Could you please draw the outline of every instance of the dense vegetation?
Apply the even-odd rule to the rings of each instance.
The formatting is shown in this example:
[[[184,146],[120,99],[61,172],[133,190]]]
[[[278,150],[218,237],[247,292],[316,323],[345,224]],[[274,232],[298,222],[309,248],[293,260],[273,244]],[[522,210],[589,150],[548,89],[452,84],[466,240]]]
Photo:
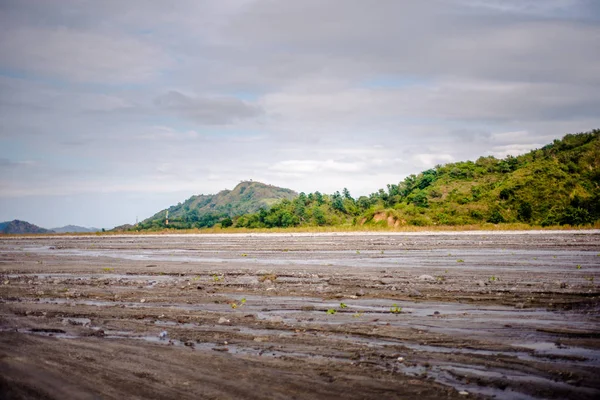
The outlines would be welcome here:
[[[600,220],[600,129],[588,133],[570,134],[542,148],[517,157],[509,156],[501,160],[490,156],[471,161],[440,165],[416,175],[410,175],[397,184],[392,184],[368,196],[353,198],[347,189],[328,195],[317,192],[306,194],[283,196],[281,200],[258,206],[256,197],[253,203],[254,210],[234,204],[221,203],[219,207],[211,206],[211,212],[194,214],[199,205],[211,202],[204,196],[195,196],[184,203],[169,209],[175,217],[169,227],[176,228],[213,226],[218,223],[223,227],[262,228],[305,226],[377,225],[395,227],[406,225],[426,226],[435,225],[479,225],[485,223],[501,224],[519,222],[534,225],[586,225]],[[136,227],[144,229],[164,227],[164,210]]]
[[[203,195],[193,196],[185,201],[160,212],[142,222],[132,229],[151,230],[163,229],[167,227],[177,229],[201,228],[212,227],[218,223],[223,227],[227,227],[233,224],[232,217],[255,212],[261,209],[266,209],[283,199],[294,199],[298,194],[290,189],[281,188],[252,181],[243,181],[232,190],[225,190],[213,195]],[[167,225],[167,211],[169,224]]]

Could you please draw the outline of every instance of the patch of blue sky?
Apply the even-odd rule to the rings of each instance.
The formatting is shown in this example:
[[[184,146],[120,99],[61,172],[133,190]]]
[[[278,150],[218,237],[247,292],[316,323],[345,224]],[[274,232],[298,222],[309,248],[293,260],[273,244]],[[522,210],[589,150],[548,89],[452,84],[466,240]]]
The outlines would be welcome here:
[[[224,136],[236,138],[250,138],[262,136],[264,133],[256,130],[248,129],[243,130],[224,127],[206,127],[200,131],[204,134],[215,137],[220,136]]]
[[[214,125],[196,124],[185,119],[175,116],[160,115],[151,117],[145,120],[148,125],[167,128],[175,132],[186,133],[184,132],[194,131],[202,135],[216,137],[255,137],[263,135],[263,132],[251,129],[246,129],[242,130],[226,126]]]
[[[191,123],[184,119],[180,117],[167,115],[161,114],[163,115],[148,116],[145,120],[147,124],[154,126],[159,126],[169,128],[174,131],[183,132],[193,130],[197,130],[198,127],[193,123]]]
[[[9,78],[32,82],[32,83],[41,84],[58,89],[82,89],[86,91],[101,94],[107,94],[114,93],[115,90],[137,90],[146,86],[140,83],[104,83],[84,82],[74,81],[53,76],[41,75],[28,71],[0,67],[0,77],[4,77]]]
[[[26,137],[0,138],[0,157],[16,163],[32,161],[39,162],[56,166],[76,166],[81,165],[101,167],[105,161],[87,156],[77,156],[73,151],[73,147],[62,145],[59,141],[51,146],[55,151],[48,151],[48,145],[35,145],[36,141],[32,139],[37,136],[28,136]],[[65,152],[69,154],[65,158]]]
[[[16,138],[3,137],[5,138],[0,138],[0,158],[2,158],[14,162],[24,161],[27,155],[26,143]]]
[[[95,93],[106,94],[114,93],[116,91],[133,91],[142,89],[146,89],[148,87],[148,83],[144,82],[131,82],[127,83],[121,82],[116,82],[112,83],[109,81],[105,81],[101,83],[91,82],[73,82],[69,81],[68,84],[73,87],[81,88]]]
[[[64,88],[70,85],[70,83],[65,81],[58,78],[53,77],[41,76],[24,70],[20,70],[7,68],[0,68],[0,76],[15,79],[34,82],[35,83],[42,83],[51,86],[60,88]]]
[[[29,74],[28,74],[23,71],[0,67],[0,76],[5,77],[19,79],[27,79],[29,78]]]
[[[230,93],[230,95],[244,101],[255,101],[260,98],[263,94],[262,92],[254,91],[238,91]]]
[[[408,76],[387,76],[383,75],[385,76],[380,76],[371,78],[363,81],[359,84],[360,87],[369,88],[382,88],[395,89],[412,87],[417,86],[427,86],[432,82],[428,79],[420,77]]]

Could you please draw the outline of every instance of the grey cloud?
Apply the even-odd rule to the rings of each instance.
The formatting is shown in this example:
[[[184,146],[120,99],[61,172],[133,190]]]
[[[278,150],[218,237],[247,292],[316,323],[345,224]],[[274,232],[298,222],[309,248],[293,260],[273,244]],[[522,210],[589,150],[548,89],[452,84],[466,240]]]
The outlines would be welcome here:
[[[194,97],[185,95],[177,91],[171,91],[156,98],[155,103],[157,107],[203,124],[216,125],[224,125],[238,120],[247,119],[259,116],[263,111],[257,106],[233,97],[222,96],[210,97]]]
[[[19,164],[6,158],[0,158],[0,168],[4,168],[13,167]]]
[[[249,62],[261,64],[270,71],[277,70],[287,56],[288,77],[321,74],[353,78],[374,74],[405,74],[418,77],[429,76],[452,76],[487,79],[544,80],[581,83],[600,82],[593,65],[600,63],[600,28],[595,25],[575,23],[571,20],[556,18],[550,20],[526,16],[518,18],[506,14],[478,15],[466,13],[451,7],[449,2],[379,1],[376,6],[369,2],[357,0],[323,2],[314,0],[299,2],[281,2],[259,1],[250,3],[245,12],[237,15],[226,32],[234,44],[254,48],[257,59],[250,57]],[[573,66],[576,59],[579,65],[575,72]],[[250,65],[241,65],[241,69],[255,67]]]
[[[6,68],[18,69],[41,75],[76,81],[112,83],[112,84],[147,81],[158,74],[159,70],[169,64],[165,56],[151,44],[130,36],[118,34],[105,34],[61,27],[25,27],[4,28],[0,32],[0,64]]]

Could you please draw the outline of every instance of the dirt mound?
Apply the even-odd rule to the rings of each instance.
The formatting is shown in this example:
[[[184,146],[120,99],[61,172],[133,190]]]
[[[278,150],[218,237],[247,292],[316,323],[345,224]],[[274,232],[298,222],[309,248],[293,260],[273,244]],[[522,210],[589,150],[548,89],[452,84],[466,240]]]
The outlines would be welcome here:
[[[389,228],[390,227],[396,227],[400,226],[400,222],[396,218],[391,215],[389,215],[385,212],[377,212],[373,217],[373,221],[376,222],[386,221]]]

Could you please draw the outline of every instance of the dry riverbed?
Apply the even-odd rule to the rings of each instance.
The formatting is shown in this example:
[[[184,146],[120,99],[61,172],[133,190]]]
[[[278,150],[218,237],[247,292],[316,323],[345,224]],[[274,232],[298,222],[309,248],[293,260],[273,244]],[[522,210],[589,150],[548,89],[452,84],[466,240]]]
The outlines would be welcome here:
[[[0,237],[0,398],[88,399],[107,398],[189,398],[300,399],[331,398],[365,399],[402,398],[595,399],[600,398],[600,231],[574,232],[486,232],[415,234],[314,234]]]

